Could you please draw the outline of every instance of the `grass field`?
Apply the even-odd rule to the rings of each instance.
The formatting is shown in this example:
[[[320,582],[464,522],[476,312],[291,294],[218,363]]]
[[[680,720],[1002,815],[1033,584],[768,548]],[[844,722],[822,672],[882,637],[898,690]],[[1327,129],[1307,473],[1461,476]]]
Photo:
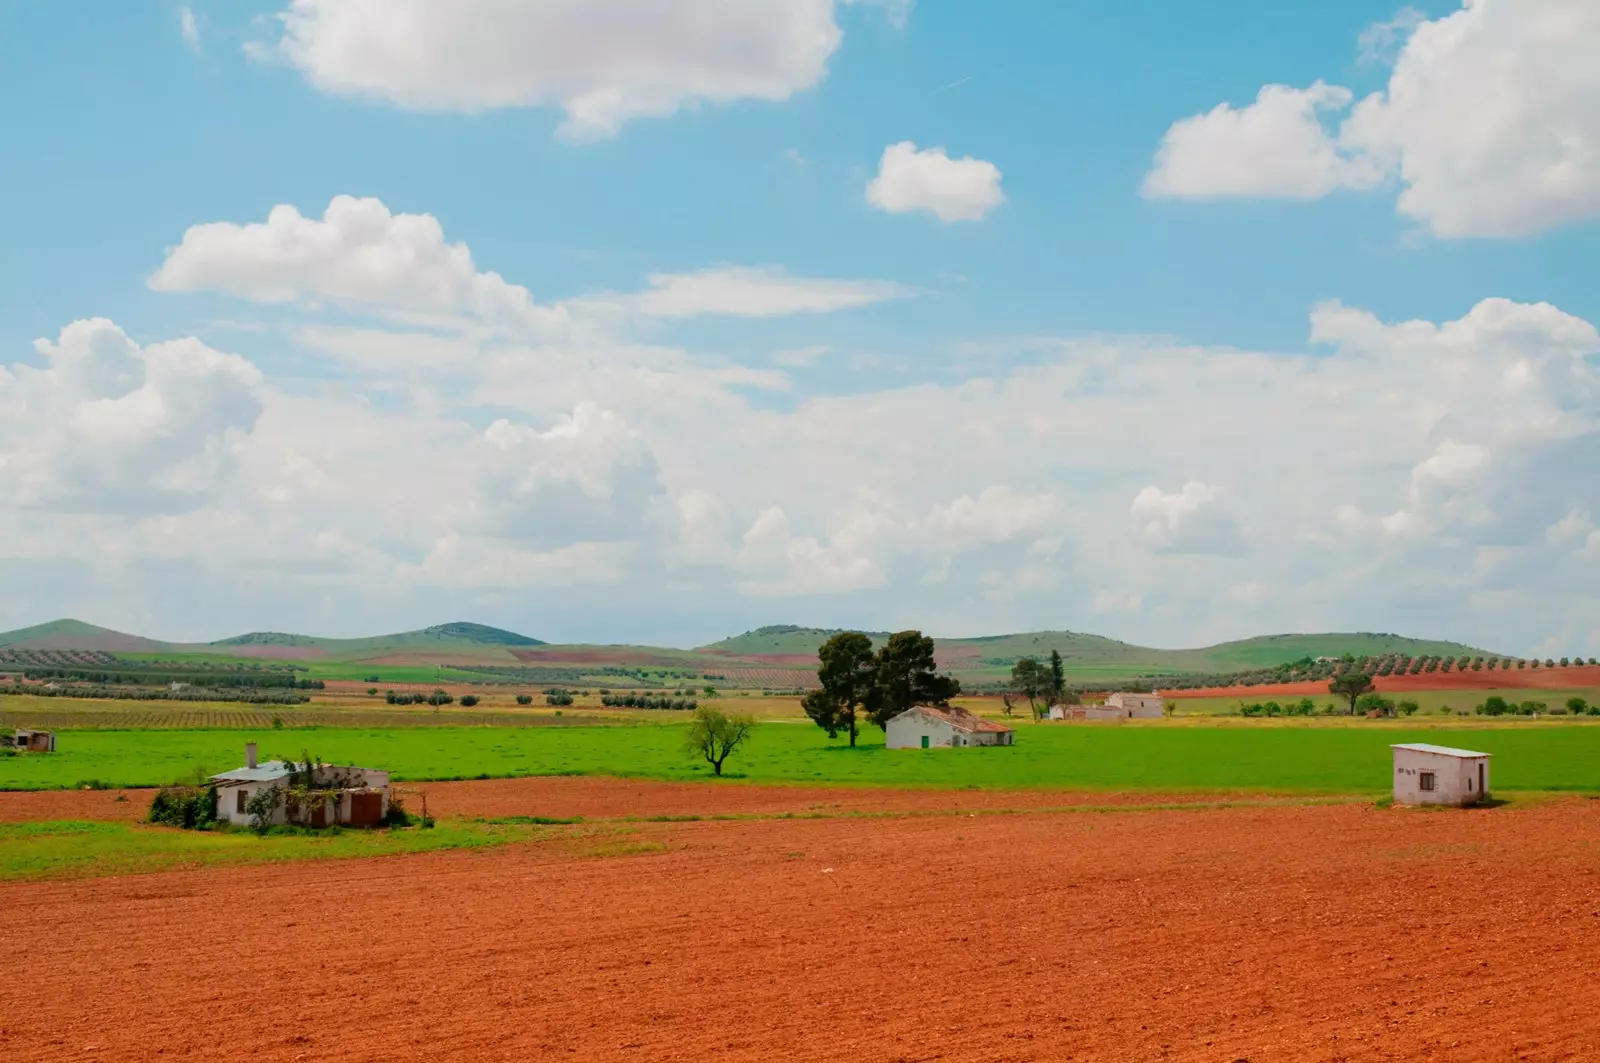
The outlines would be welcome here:
[[[732,777],[754,781],[925,787],[1046,788],[1380,794],[1388,789],[1391,742],[1420,741],[1460,745],[1494,754],[1493,783],[1499,790],[1600,790],[1600,725],[1533,721],[1446,727],[1370,721],[1296,721],[1290,724],[1238,720],[1212,727],[1200,722],[1116,726],[1018,724],[1017,745],[1008,748],[886,751],[876,730],[864,733],[865,745],[852,750],[805,723],[769,722],[726,766]],[[387,768],[397,780],[584,774],[670,779],[708,779],[709,769],[682,751],[683,727],[661,724],[628,727],[239,730],[65,732],[57,754],[0,758],[0,789],[69,788],[92,780],[111,786],[153,786],[238,766],[245,740],[259,741],[263,758],[309,753],[326,761]]]
[[[548,829],[530,825],[446,821],[431,829],[273,833],[260,838],[248,831],[188,831],[171,828],[99,822],[57,821],[0,825],[0,880],[125,874],[236,863],[274,863],[292,860],[331,859],[484,847],[516,841],[536,840],[552,833]]]

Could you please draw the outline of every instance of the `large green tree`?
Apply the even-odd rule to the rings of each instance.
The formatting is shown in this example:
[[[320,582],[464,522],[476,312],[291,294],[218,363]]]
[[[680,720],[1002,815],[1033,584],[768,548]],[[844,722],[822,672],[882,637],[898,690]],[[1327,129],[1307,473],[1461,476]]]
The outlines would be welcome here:
[[[1330,693],[1345,697],[1349,706],[1348,712],[1353,716],[1358,698],[1375,689],[1371,677],[1359,669],[1353,668],[1335,677],[1329,684]]]
[[[1048,698],[1053,688],[1053,677],[1050,669],[1033,656],[1024,656],[1016,661],[1012,669],[1011,678],[1013,687],[1029,700],[1031,711],[1036,721],[1042,718],[1041,699],[1045,700],[1045,708],[1048,708]]]
[[[856,745],[858,734],[858,711],[866,702],[876,682],[877,664],[870,637],[858,632],[842,632],[831,637],[818,649],[820,689],[808,693],[802,703],[805,713],[833,738],[843,731],[848,734],[851,747]]]
[[[916,705],[943,705],[960,692],[960,683],[951,676],[938,673],[935,660],[933,639],[914,629],[892,634],[878,652],[875,659],[875,681],[869,693],[865,706],[872,722],[881,728],[896,716]]]

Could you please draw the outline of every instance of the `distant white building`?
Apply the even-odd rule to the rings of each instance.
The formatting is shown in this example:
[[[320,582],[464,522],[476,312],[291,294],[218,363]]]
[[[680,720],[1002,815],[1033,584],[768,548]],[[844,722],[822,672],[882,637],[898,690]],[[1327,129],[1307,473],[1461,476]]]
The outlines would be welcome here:
[[[1163,716],[1163,699],[1158,695],[1127,692],[1119,692],[1109,695],[1103,704],[1052,706],[1048,712],[1048,718],[1054,720],[1105,720],[1139,718],[1159,718]]]
[[[358,767],[317,764],[314,773],[316,785],[329,787],[322,801],[313,807],[300,810],[295,821],[305,826],[320,827],[335,825],[375,826],[388,814],[389,778],[388,772]],[[246,745],[246,766],[210,777],[218,792],[217,816],[219,820],[243,826],[252,824],[253,816],[247,811],[250,800],[262,790],[273,788],[287,790],[295,765],[279,760],[258,763],[255,742]],[[280,799],[270,822],[279,825],[290,822],[284,801]]]
[[[1105,702],[1107,707],[1121,710],[1126,718],[1160,718],[1163,714],[1163,699],[1157,694],[1147,694],[1128,692],[1118,692],[1110,695]]]
[[[886,726],[886,748],[921,748],[1010,745],[1014,743],[1014,729],[983,718],[957,707],[916,706],[892,718]]]
[[[1481,802],[1489,796],[1489,754],[1456,748],[1420,743],[1392,744],[1394,769],[1393,796],[1396,801],[1406,804],[1463,806]]]

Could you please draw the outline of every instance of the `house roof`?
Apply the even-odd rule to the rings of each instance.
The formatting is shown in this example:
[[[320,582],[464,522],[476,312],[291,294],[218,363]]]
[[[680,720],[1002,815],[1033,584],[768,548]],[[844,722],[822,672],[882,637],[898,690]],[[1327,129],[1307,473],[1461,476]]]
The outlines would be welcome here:
[[[1424,743],[1403,743],[1401,744],[1392,744],[1390,748],[1426,753],[1449,756],[1460,758],[1489,758],[1491,754],[1451,747],[1442,746]]]
[[[969,732],[1011,733],[1013,729],[1009,727],[977,716],[964,709],[953,706],[938,707],[934,706],[915,706],[911,711],[917,711],[941,720],[958,730]]]
[[[246,782],[269,781],[285,777],[290,774],[291,769],[287,763],[280,760],[262,762],[255,768],[243,767],[210,776],[213,782]]]

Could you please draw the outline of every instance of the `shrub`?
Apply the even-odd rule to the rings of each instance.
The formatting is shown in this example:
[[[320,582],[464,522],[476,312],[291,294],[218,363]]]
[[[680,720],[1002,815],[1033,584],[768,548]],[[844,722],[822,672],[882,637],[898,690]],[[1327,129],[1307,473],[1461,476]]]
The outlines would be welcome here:
[[[460,704],[464,707],[472,707],[478,705],[480,700],[477,695],[467,694],[460,697]]]
[[[516,704],[525,706],[531,704],[533,699],[531,695],[525,694],[518,694],[516,697]]]
[[[153,800],[147,819],[151,823],[187,829],[206,829],[216,822],[217,795],[215,788],[210,786],[171,786],[161,788]]]
[[[555,690],[546,693],[545,698],[547,706],[569,706],[573,704],[574,700],[572,694],[563,690]]]
[[[436,707],[452,703],[455,699],[442,689],[436,689],[433,693],[426,698],[427,703]]]
[[[1500,716],[1512,711],[1510,704],[1502,697],[1498,695],[1491,695],[1475,709],[1479,715]]]
[[[376,687],[369,687],[366,692],[369,696],[376,695],[378,691]]]
[[[1395,709],[1400,713],[1406,716],[1414,715],[1420,707],[1416,701],[1405,700],[1399,702],[1395,705]]]

